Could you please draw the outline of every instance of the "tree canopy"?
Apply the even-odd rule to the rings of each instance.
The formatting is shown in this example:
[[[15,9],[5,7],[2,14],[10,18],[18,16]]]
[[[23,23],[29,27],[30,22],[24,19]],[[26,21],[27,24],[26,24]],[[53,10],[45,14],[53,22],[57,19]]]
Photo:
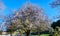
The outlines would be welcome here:
[[[57,26],[60,27],[60,20],[56,21],[58,22],[53,22],[51,25],[52,28],[55,29],[56,29]]]

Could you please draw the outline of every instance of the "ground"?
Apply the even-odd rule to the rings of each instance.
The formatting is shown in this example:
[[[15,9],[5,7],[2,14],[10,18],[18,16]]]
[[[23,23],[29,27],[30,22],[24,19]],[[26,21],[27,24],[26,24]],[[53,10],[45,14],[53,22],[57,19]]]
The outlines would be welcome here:
[[[41,34],[40,36],[49,36],[49,34]],[[33,36],[37,36],[39,35],[31,35]]]

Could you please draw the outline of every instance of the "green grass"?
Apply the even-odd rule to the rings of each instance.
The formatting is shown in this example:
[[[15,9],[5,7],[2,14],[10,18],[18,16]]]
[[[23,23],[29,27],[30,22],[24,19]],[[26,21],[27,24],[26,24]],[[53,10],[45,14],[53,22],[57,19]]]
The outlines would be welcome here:
[[[49,34],[41,34],[40,36],[49,36]],[[30,35],[33,36],[37,36],[39,35]]]
[[[49,34],[42,34],[39,36],[49,36]]]

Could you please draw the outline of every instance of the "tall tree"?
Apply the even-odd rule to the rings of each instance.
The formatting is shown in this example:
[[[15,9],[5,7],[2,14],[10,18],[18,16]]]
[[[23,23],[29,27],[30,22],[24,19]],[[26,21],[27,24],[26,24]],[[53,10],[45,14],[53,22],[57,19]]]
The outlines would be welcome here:
[[[6,21],[6,32],[11,34],[9,35],[12,36],[12,34],[15,30],[16,32],[16,25],[13,20],[14,20],[13,17],[14,16],[8,15],[10,16],[6,17],[5,23]]]
[[[44,12],[42,8],[39,8],[39,7],[30,4],[30,3],[25,4],[22,8],[18,10],[15,16],[18,19],[17,21],[19,21],[19,22],[16,22],[16,23],[19,23],[19,25],[23,25],[23,27],[25,27],[23,28],[25,31],[26,32],[26,36],[29,36],[31,30],[34,30],[34,29],[36,30],[38,28],[39,31],[44,31],[44,30],[48,30],[49,27],[48,26],[49,26],[49,21],[48,21],[48,17],[44,14]],[[20,27],[22,29],[21,26]],[[20,21],[21,21],[21,22]],[[24,28],[25,28],[25,29]]]
[[[22,8],[21,8],[16,11],[15,11],[14,15],[11,16],[10,14],[6,19],[6,20],[5,20],[9,25],[7,26],[7,31],[9,31],[11,35],[12,34],[11,32],[15,30],[16,27],[17,30],[23,30],[26,33],[26,36],[29,36],[30,33],[32,30],[37,30],[39,32],[39,31],[45,31],[45,30],[49,30],[49,26],[51,26],[49,25],[48,16],[44,13],[44,10],[42,8],[39,8],[38,6],[32,5],[30,3],[25,4],[24,6],[22,6]],[[20,31],[20,35],[21,33],[24,33]],[[15,24],[15,25],[12,24]],[[16,25],[16,26],[15,26]],[[12,36],[12,35],[11,36]]]
[[[52,31],[54,31],[54,35],[52,36],[59,36],[60,35],[59,30],[60,32],[60,20],[56,21],[58,22],[53,22],[51,25],[51,26],[54,30]]]

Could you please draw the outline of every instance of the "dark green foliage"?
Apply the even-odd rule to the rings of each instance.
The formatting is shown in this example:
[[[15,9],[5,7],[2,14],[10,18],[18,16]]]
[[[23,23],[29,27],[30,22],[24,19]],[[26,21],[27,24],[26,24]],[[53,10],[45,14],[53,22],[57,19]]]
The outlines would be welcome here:
[[[53,22],[51,26],[54,30],[56,27],[56,22]]]
[[[60,27],[60,21],[59,19],[56,23],[57,24],[55,25]]]
[[[57,26],[60,27],[60,20],[56,21],[58,22],[53,22],[51,25],[51,26],[54,30]]]

